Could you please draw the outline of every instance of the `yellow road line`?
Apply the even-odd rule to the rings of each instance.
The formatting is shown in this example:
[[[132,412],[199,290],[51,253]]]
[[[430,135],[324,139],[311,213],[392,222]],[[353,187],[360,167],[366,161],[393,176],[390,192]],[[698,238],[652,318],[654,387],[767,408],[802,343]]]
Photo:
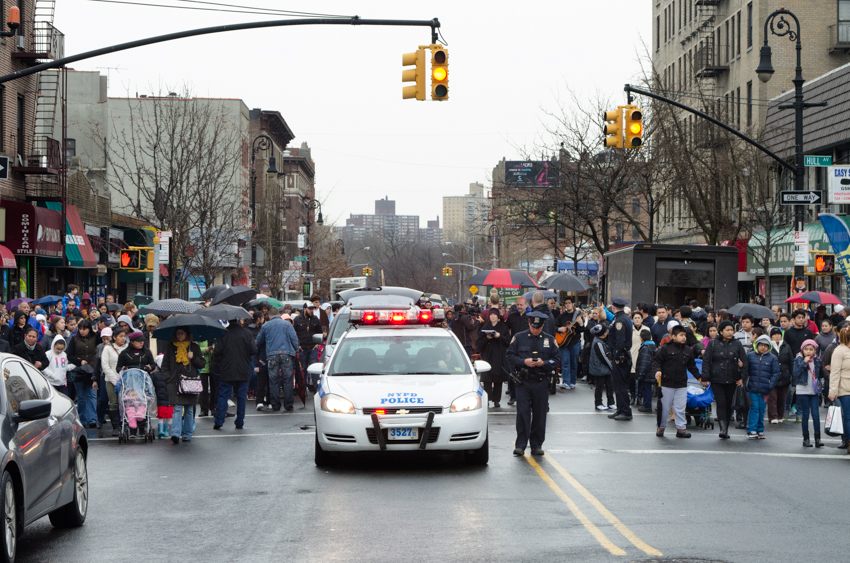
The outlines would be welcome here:
[[[556,494],[559,498],[565,502],[572,513],[593,536],[601,545],[614,555],[626,555],[626,552],[612,542],[596,527],[578,507],[573,501],[552,479],[540,466],[535,460],[528,456],[524,456],[526,460],[535,470],[541,478]]]
[[[551,464],[569,483],[576,490],[610,523],[627,539],[636,547],[651,556],[662,556],[662,553],[644,542],[639,538],[612,513],[593,495],[557,462],[551,456],[547,456],[547,463]]]

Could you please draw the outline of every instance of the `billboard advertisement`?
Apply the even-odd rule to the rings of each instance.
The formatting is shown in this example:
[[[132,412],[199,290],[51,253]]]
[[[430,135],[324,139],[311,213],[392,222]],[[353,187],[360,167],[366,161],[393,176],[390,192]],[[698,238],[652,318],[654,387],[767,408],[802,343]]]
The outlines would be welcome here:
[[[505,186],[520,187],[545,188],[554,187],[558,185],[558,171],[556,165],[547,161],[505,161]]]

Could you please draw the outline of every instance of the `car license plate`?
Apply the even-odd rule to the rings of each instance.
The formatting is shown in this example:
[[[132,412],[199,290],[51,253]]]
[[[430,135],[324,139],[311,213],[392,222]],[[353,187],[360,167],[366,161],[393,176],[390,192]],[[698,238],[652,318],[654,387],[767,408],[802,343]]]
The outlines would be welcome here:
[[[388,440],[419,440],[418,428],[388,428]]]

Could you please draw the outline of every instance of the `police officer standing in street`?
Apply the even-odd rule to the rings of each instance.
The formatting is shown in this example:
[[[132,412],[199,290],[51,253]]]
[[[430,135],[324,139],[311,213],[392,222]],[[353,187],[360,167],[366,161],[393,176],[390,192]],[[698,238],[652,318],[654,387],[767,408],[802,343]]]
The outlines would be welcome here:
[[[614,366],[612,378],[616,401],[617,410],[607,417],[616,420],[632,420],[632,415],[628,388],[631,383],[631,368],[632,324],[624,309],[627,303],[625,299],[617,297],[612,300],[612,310],[614,317],[609,327],[608,338],[608,345],[614,358]]]
[[[560,362],[560,353],[553,336],[542,331],[548,317],[545,313],[534,311],[528,313],[528,330],[517,333],[505,353],[509,364],[513,367],[516,386],[517,420],[516,424],[517,432],[514,455],[523,457],[526,446],[530,443],[532,455],[541,456],[545,454],[542,448],[545,437],[545,427],[548,408],[549,384],[552,372],[557,369]]]

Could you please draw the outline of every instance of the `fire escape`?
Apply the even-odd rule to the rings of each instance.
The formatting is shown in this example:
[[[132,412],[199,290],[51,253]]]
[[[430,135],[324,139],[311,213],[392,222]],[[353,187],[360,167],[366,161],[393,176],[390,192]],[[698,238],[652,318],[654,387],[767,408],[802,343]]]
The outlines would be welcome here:
[[[720,32],[715,29],[720,15],[719,6],[723,0],[697,0],[696,7],[698,19],[692,35],[696,42],[693,66],[696,90],[700,97],[700,109],[713,116],[722,119],[720,103],[717,97],[717,79],[723,73],[729,71],[727,45],[721,44]],[[709,123],[699,120],[694,125],[694,134],[697,145],[706,148],[720,144],[721,138]]]
[[[63,68],[37,73],[35,112],[30,126],[27,130],[33,132],[30,142],[23,141],[23,150],[11,171],[26,174],[26,198],[31,201],[58,201],[64,205],[67,192],[67,166],[65,150],[67,127],[67,71]],[[17,51],[12,56],[30,67],[64,57],[64,35],[53,26],[55,7],[55,0],[35,0],[34,22],[23,21],[17,39]]]

